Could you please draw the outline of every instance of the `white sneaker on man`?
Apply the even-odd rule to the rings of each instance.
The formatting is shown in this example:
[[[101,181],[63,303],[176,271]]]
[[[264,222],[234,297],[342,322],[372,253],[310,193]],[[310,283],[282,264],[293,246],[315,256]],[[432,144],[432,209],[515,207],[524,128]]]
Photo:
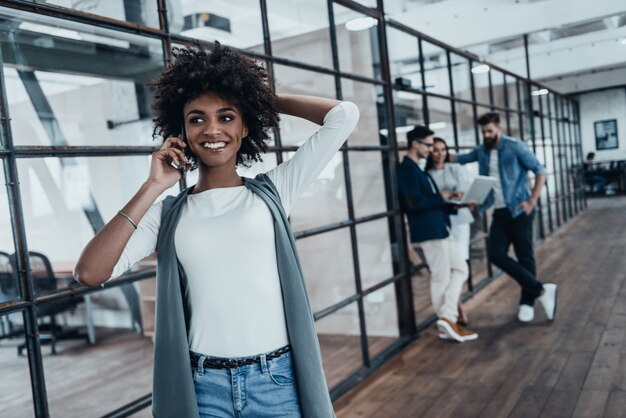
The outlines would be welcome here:
[[[518,320],[521,322],[529,322],[533,320],[534,318],[534,310],[533,306],[523,304],[519,306],[518,316]]]
[[[542,305],[546,313],[547,318],[552,321],[555,317],[557,308],[557,285],[549,283],[543,285],[544,290],[544,294],[537,299]]]

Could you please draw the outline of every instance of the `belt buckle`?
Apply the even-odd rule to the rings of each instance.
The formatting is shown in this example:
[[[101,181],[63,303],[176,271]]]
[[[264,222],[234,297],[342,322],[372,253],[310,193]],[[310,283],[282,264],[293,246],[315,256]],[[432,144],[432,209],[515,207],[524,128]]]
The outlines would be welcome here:
[[[223,360],[223,365],[227,368],[238,368],[240,365],[240,361],[235,359],[228,359],[224,361]]]

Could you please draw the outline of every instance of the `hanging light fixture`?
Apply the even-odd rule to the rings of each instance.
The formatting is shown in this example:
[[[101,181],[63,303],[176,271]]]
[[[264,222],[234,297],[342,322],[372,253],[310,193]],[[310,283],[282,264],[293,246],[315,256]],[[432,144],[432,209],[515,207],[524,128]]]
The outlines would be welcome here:
[[[346,22],[345,27],[348,31],[359,31],[368,29],[377,25],[378,21],[371,17],[363,17],[359,18],[356,18]]]
[[[490,71],[490,67],[488,65],[484,64],[479,64],[481,65],[476,66],[471,69],[471,72],[475,74],[481,74],[486,73]]]

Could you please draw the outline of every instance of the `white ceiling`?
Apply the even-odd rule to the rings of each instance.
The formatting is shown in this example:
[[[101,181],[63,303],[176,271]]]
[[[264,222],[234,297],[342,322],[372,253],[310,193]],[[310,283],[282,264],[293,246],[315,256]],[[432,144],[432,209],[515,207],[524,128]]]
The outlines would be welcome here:
[[[626,69],[626,45],[621,43],[626,37],[626,1],[621,0],[392,0],[385,2],[386,12],[392,18],[417,30],[458,48],[470,51],[484,59],[523,75],[526,70],[522,35],[529,34],[529,52],[531,64],[531,77],[566,92],[610,85],[626,85],[626,80],[615,75],[625,73],[620,69]]]

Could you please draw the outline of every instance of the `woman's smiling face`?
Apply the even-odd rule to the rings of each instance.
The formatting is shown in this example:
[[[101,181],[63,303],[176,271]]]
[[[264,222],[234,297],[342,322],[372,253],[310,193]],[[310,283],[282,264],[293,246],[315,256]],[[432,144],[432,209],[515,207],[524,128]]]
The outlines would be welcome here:
[[[433,150],[432,148],[431,156],[434,162],[438,164],[444,162],[445,162],[447,155],[446,145],[443,143],[439,141],[435,141],[433,145]]]
[[[227,165],[235,167],[237,160],[237,154],[240,148],[242,140],[248,135],[248,130],[240,112],[234,104],[229,101],[218,96],[211,92],[206,92],[186,103],[183,108],[185,129],[187,138],[191,152],[195,155],[198,161],[198,165],[207,168],[215,168]]]

